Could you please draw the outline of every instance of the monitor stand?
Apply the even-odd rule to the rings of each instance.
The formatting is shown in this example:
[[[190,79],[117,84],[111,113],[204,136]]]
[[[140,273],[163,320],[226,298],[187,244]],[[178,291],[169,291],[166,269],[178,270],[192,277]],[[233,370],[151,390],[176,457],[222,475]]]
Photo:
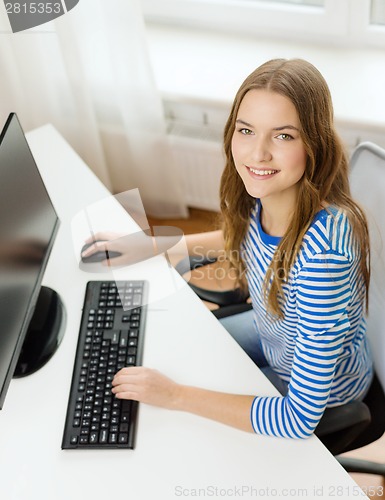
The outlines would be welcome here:
[[[17,365],[14,374],[15,378],[26,376],[33,373],[43,366],[52,356],[59,346],[64,334],[65,318],[65,312],[63,304],[59,296],[54,290],[43,286],[40,291],[33,316],[30,323],[21,351]]]

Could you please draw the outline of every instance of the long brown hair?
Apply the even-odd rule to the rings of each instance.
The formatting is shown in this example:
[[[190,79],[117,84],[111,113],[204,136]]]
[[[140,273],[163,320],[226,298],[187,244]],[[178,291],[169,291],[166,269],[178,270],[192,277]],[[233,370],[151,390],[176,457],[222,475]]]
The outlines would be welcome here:
[[[263,89],[278,93],[290,99],[297,111],[301,126],[301,136],[307,155],[305,172],[299,183],[299,191],[297,203],[288,229],[279,244],[265,279],[265,287],[268,310],[279,318],[283,316],[281,307],[283,296],[282,285],[294,262],[305,234],[322,203],[337,206],[345,211],[351,224],[360,249],[360,267],[364,285],[363,296],[367,310],[368,302],[368,290],[370,277],[368,231],[366,217],[359,205],[351,198],[348,176],[349,168],[347,155],[334,127],[333,107],[329,88],[321,73],[310,63],[301,59],[274,59],[263,64],[247,77],[237,92],[224,132],[224,149],[226,157],[226,165],[222,176],[220,190],[221,208],[226,251],[231,265],[235,269],[238,280],[242,287],[246,287],[245,274],[245,265],[240,256],[241,245],[248,228],[250,213],[255,204],[256,200],[248,194],[234,164],[231,148],[231,144],[239,107],[246,93],[253,89]]]

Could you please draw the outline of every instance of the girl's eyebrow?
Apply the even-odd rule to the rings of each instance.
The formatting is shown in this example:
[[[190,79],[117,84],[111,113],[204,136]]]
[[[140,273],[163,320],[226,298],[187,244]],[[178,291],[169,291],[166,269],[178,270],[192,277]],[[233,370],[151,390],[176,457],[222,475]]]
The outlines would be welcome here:
[[[299,132],[299,129],[293,125],[287,124],[287,125],[276,127],[275,126],[272,130],[276,131],[280,131],[288,129],[290,130],[294,130]],[[235,123],[240,124],[250,128],[253,128],[253,125],[240,119],[237,119]]]
[[[299,129],[296,127],[292,125],[286,125],[282,126],[273,128],[274,131],[281,131],[287,129],[291,130],[295,130],[299,132]]]
[[[253,126],[250,124],[240,119],[237,119],[236,122],[237,124],[241,124],[248,127],[252,128]]]

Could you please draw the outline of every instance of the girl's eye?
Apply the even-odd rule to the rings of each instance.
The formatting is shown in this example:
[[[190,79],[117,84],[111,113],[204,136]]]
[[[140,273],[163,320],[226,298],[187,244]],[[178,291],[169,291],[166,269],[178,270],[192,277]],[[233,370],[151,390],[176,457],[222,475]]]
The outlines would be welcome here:
[[[287,141],[293,140],[293,138],[290,134],[282,133],[283,134],[279,134],[277,137],[280,139]]]
[[[246,128],[243,128],[238,131],[244,135],[251,135],[252,133],[252,131],[251,130]]]

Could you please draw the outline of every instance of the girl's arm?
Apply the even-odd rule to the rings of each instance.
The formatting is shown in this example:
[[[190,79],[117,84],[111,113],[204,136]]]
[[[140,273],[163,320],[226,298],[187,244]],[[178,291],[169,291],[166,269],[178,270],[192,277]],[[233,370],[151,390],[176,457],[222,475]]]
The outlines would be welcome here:
[[[157,371],[143,367],[130,367],[120,370],[115,376],[112,383],[113,387],[112,391],[118,398],[135,400],[144,403],[169,409],[189,412],[248,432],[253,432],[250,416],[250,412],[254,396],[244,395],[236,395],[218,392],[177,384]]]
[[[184,236],[186,243],[189,255],[198,255],[214,257],[218,257],[220,253],[224,251],[224,243],[223,234],[222,230],[217,230],[208,232],[191,234]]]
[[[161,226],[154,228],[154,233],[152,236],[149,231],[140,231],[128,235],[109,232],[100,232],[87,239],[86,243],[91,245],[82,252],[82,257],[86,258],[97,252],[104,251],[117,252],[121,255],[111,260],[111,265],[128,265],[167,251],[172,248],[182,248],[181,251],[185,252],[184,248],[178,246],[181,240],[184,239],[187,249],[188,255],[196,255],[204,257],[218,257],[224,249],[223,235],[221,230],[185,235],[177,228]]]

